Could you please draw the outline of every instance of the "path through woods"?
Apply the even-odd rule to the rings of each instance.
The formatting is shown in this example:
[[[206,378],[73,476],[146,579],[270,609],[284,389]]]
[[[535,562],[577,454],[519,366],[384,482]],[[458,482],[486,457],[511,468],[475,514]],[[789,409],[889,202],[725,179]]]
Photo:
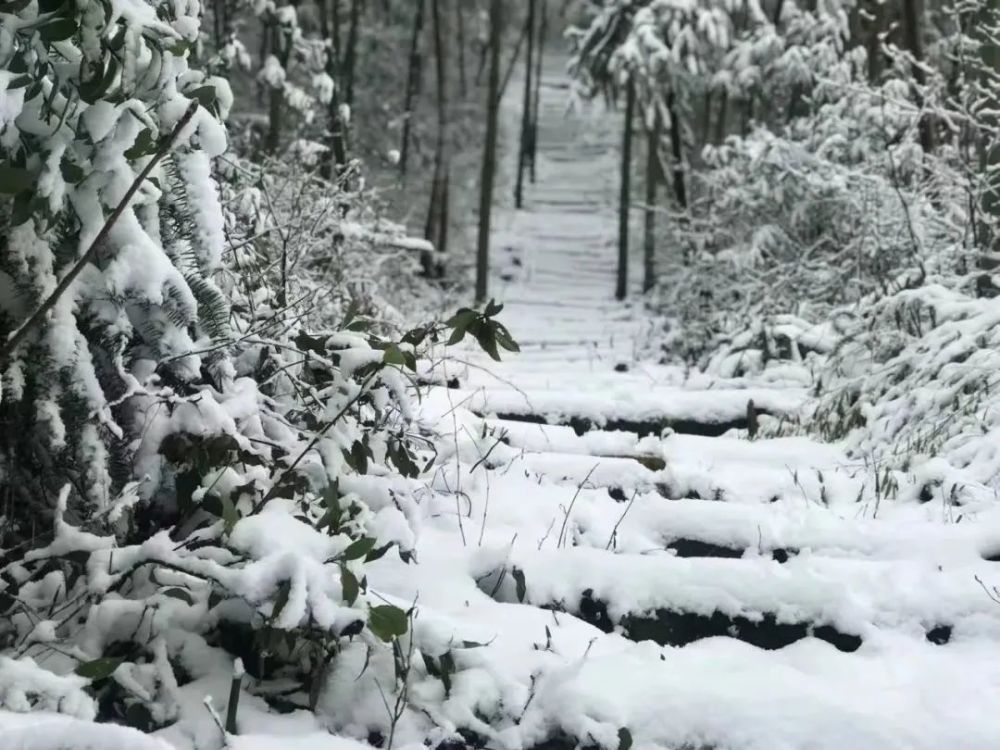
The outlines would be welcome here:
[[[421,424],[435,439],[442,458],[420,532],[416,566],[384,565],[372,579],[378,589],[421,605],[420,623],[455,660],[443,719],[509,746],[537,747],[792,748],[980,748],[1000,746],[990,703],[1000,687],[1000,665],[990,644],[1000,631],[1000,610],[975,579],[996,580],[1000,526],[956,521],[944,503],[859,503],[864,475],[838,448],[799,438],[749,440],[744,428],[750,398],[764,413],[793,413],[806,393],[794,383],[712,379],[646,360],[643,341],[652,323],[639,306],[614,302],[618,115],[590,108],[565,116],[569,82],[552,65],[543,86],[538,182],[527,194],[525,210],[502,209],[495,225],[493,292],[507,305],[501,317],[524,350],[497,365],[471,346],[442,365],[439,372],[457,388],[435,387],[422,406]],[[462,649],[462,641],[489,645]]]

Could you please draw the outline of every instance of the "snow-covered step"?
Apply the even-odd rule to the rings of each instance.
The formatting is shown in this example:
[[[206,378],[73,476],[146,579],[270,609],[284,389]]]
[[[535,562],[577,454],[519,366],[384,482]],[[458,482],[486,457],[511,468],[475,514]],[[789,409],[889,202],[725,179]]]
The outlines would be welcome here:
[[[646,555],[608,554],[602,550],[585,548],[555,549],[554,542],[546,549],[505,550],[497,560],[485,555],[473,572],[480,586],[499,600],[563,609],[608,632],[617,628],[634,640],[653,640],[663,645],[681,646],[704,638],[731,637],[765,649],[782,648],[812,635],[844,651],[856,651],[866,638],[890,630],[905,635],[922,634],[934,643],[945,644],[953,638],[1000,637],[1000,608],[983,590],[978,580],[998,575],[994,564],[986,562],[940,564],[909,560],[874,561],[799,555],[782,564],[769,558],[743,559],[679,558],[666,552]]]
[[[720,435],[731,429],[746,426],[748,403],[751,399],[757,412],[775,415],[792,415],[802,406],[808,394],[802,389],[773,390],[757,388],[730,390],[697,391],[664,388],[637,393],[633,390],[603,393],[581,393],[574,391],[520,391],[506,390],[467,392],[459,390],[456,396],[465,402],[466,408],[485,416],[496,416],[507,420],[569,425],[580,433],[599,427],[610,430],[627,430],[641,435],[658,434],[669,428],[678,432],[708,435]]]

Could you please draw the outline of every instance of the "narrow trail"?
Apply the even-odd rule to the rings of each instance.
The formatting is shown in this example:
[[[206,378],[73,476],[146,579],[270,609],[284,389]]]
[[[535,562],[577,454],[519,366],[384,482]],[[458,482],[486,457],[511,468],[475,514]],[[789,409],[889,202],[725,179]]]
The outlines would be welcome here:
[[[434,387],[422,406],[420,426],[435,438],[441,465],[423,508],[415,566],[379,568],[372,582],[387,595],[421,603],[420,626],[454,656],[455,672],[440,720],[461,730],[469,746],[524,748],[639,747],[682,749],[793,748],[996,748],[1000,737],[988,718],[1000,697],[1000,661],[991,653],[1000,629],[1000,610],[976,579],[1000,584],[1000,526],[997,515],[957,524],[942,503],[874,501],[861,466],[835,447],[800,438],[749,441],[744,427],[749,399],[763,412],[791,415],[807,398],[801,389],[743,379],[722,381],[652,361],[646,346],[654,321],[638,303],[614,302],[619,116],[595,105],[567,115],[567,79],[552,65],[542,93],[538,181],[527,190],[525,210],[498,209],[492,287],[522,353],[497,364],[470,346],[441,366],[452,387]],[[457,649],[462,640],[487,646]]]

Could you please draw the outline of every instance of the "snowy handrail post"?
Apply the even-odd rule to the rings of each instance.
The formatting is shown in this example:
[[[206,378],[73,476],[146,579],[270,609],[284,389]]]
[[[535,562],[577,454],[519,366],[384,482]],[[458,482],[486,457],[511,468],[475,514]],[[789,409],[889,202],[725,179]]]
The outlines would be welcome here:
[[[157,165],[173,146],[182,131],[189,123],[199,107],[199,101],[194,98],[178,123],[152,156],[150,160],[133,182],[122,199],[108,218],[84,254],[62,279],[52,293],[26,321],[10,335],[0,348],[0,362],[5,361],[37,323],[43,319],[86,266],[92,262],[103,242],[129,205],[136,193]]]

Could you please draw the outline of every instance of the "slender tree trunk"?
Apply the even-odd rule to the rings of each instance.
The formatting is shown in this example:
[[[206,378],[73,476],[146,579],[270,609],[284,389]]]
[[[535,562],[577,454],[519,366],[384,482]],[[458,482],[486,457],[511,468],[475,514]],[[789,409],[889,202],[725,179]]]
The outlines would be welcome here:
[[[344,101],[349,107],[353,107],[354,99],[358,38],[359,39],[362,0],[352,0],[350,10],[350,18],[343,65],[344,85]]]
[[[329,146],[324,155],[321,167],[321,175],[328,180],[341,175],[347,163],[347,148],[345,128],[342,119],[340,109],[339,89],[335,83],[327,109],[327,122]],[[332,42],[328,40],[326,52],[327,57],[325,69],[328,76],[335,82],[339,81],[339,75],[337,57]]]
[[[447,205],[449,200],[448,189],[449,181],[448,130],[447,81],[446,68],[447,64],[445,36],[442,26],[443,18],[440,6],[441,0],[430,0],[431,4],[434,35],[438,126],[431,197],[425,229],[425,238],[433,242],[438,253],[446,253],[447,233],[446,223],[448,214]],[[424,273],[429,276],[440,276],[440,264],[434,262],[432,258],[424,258]]]
[[[537,178],[537,157],[540,109],[541,84],[543,72],[544,53],[548,31],[548,17],[547,0],[540,0],[540,19],[535,70],[534,97],[531,126],[530,151],[529,157],[530,171],[530,180],[533,185]]]
[[[623,129],[623,143],[621,161],[619,216],[618,263],[616,286],[616,299],[621,300],[626,299],[628,288],[628,274],[631,194],[631,169],[633,138],[633,124],[636,100],[636,90],[634,81],[630,73],[626,88],[626,102]]]
[[[922,35],[922,8],[919,0],[903,0],[903,32],[905,43],[913,58],[913,77],[918,89],[916,97],[917,106],[922,108],[924,103],[922,90],[926,84],[926,77],[923,67],[924,57]],[[933,125],[928,115],[923,113],[918,124],[921,147],[925,153],[933,153],[935,149]]]
[[[284,89],[280,86],[269,86],[268,99],[269,124],[265,144],[266,153],[276,154],[280,146],[281,134],[283,127],[283,117],[285,106]],[[271,18],[271,32],[273,36],[273,50],[276,55],[283,70],[287,70],[290,59],[292,39],[279,28],[276,18]]]
[[[467,73],[466,50],[466,33],[465,8],[465,0],[455,0],[456,4],[457,35],[460,97],[464,100],[468,93]]]
[[[330,1],[335,2],[337,0],[317,0],[317,8],[319,16],[320,29],[320,33],[323,38],[329,40],[331,35],[331,30],[329,6]]]
[[[667,108],[670,119],[670,130],[671,152],[673,163],[673,185],[676,200],[681,210],[686,210],[688,205],[683,164],[683,150],[681,124],[676,105],[674,93],[670,92],[667,97]]]
[[[881,35],[884,24],[884,10],[882,4],[876,0],[868,3],[868,11],[871,16],[865,36],[865,43],[867,58],[867,69],[869,82],[876,83],[882,74],[882,60]]]
[[[414,0],[416,4],[416,11],[411,39],[403,125],[400,155],[400,175],[405,178],[407,171],[410,147],[413,113],[422,72],[422,57],[420,47],[420,41],[423,33],[425,0]]]
[[[482,167],[477,250],[476,295],[477,303],[485,302],[488,292],[489,253],[492,203],[495,175],[499,112],[500,62],[501,29],[503,0],[490,0],[489,79],[487,98],[487,113],[486,134]]]
[[[525,34],[528,44],[525,71],[525,77],[522,108],[522,117],[518,158],[518,165],[515,188],[515,206],[520,210],[523,206],[523,195],[524,177],[530,152],[531,122],[533,97],[532,90],[534,71],[535,23],[537,8],[537,0],[528,0],[528,13],[525,26]]]
[[[655,209],[657,201],[658,186],[662,176],[660,167],[659,146],[662,133],[662,120],[660,111],[657,105],[652,126],[647,133],[647,157],[645,181],[646,194],[645,199],[646,203],[644,221],[644,275],[643,288],[644,292],[650,291],[655,284],[656,216]]]
[[[330,0],[331,4],[331,28],[333,47],[337,60],[338,70],[340,66],[341,54],[341,47],[340,43],[341,35],[341,25],[340,0]]]
[[[728,88],[722,87],[720,95],[719,112],[715,125],[713,140],[715,144],[720,145],[726,137],[727,119],[728,108],[729,104],[728,99]]]
[[[1000,236],[995,229],[1000,223],[1000,143],[990,136],[1000,128],[1000,98],[990,80],[1000,72],[1000,46],[988,30],[999,20],[1000,0],[990,0],[980,12],[978,22],[972,21],[979,29],[982,71],[980,82],[989,93],[989,100],[982,109],[987,129],[986,138],[982,137],[980,171],[985,180],[985,186],[981,198],[981,208],[985,220],[977,233],[980,237],[982,250],[977,263],[980,269],[991,271],[997,267],[997,260],[1000,255]],[[978,286],[990,290],[990,295],[996,291],[988,275]]]

